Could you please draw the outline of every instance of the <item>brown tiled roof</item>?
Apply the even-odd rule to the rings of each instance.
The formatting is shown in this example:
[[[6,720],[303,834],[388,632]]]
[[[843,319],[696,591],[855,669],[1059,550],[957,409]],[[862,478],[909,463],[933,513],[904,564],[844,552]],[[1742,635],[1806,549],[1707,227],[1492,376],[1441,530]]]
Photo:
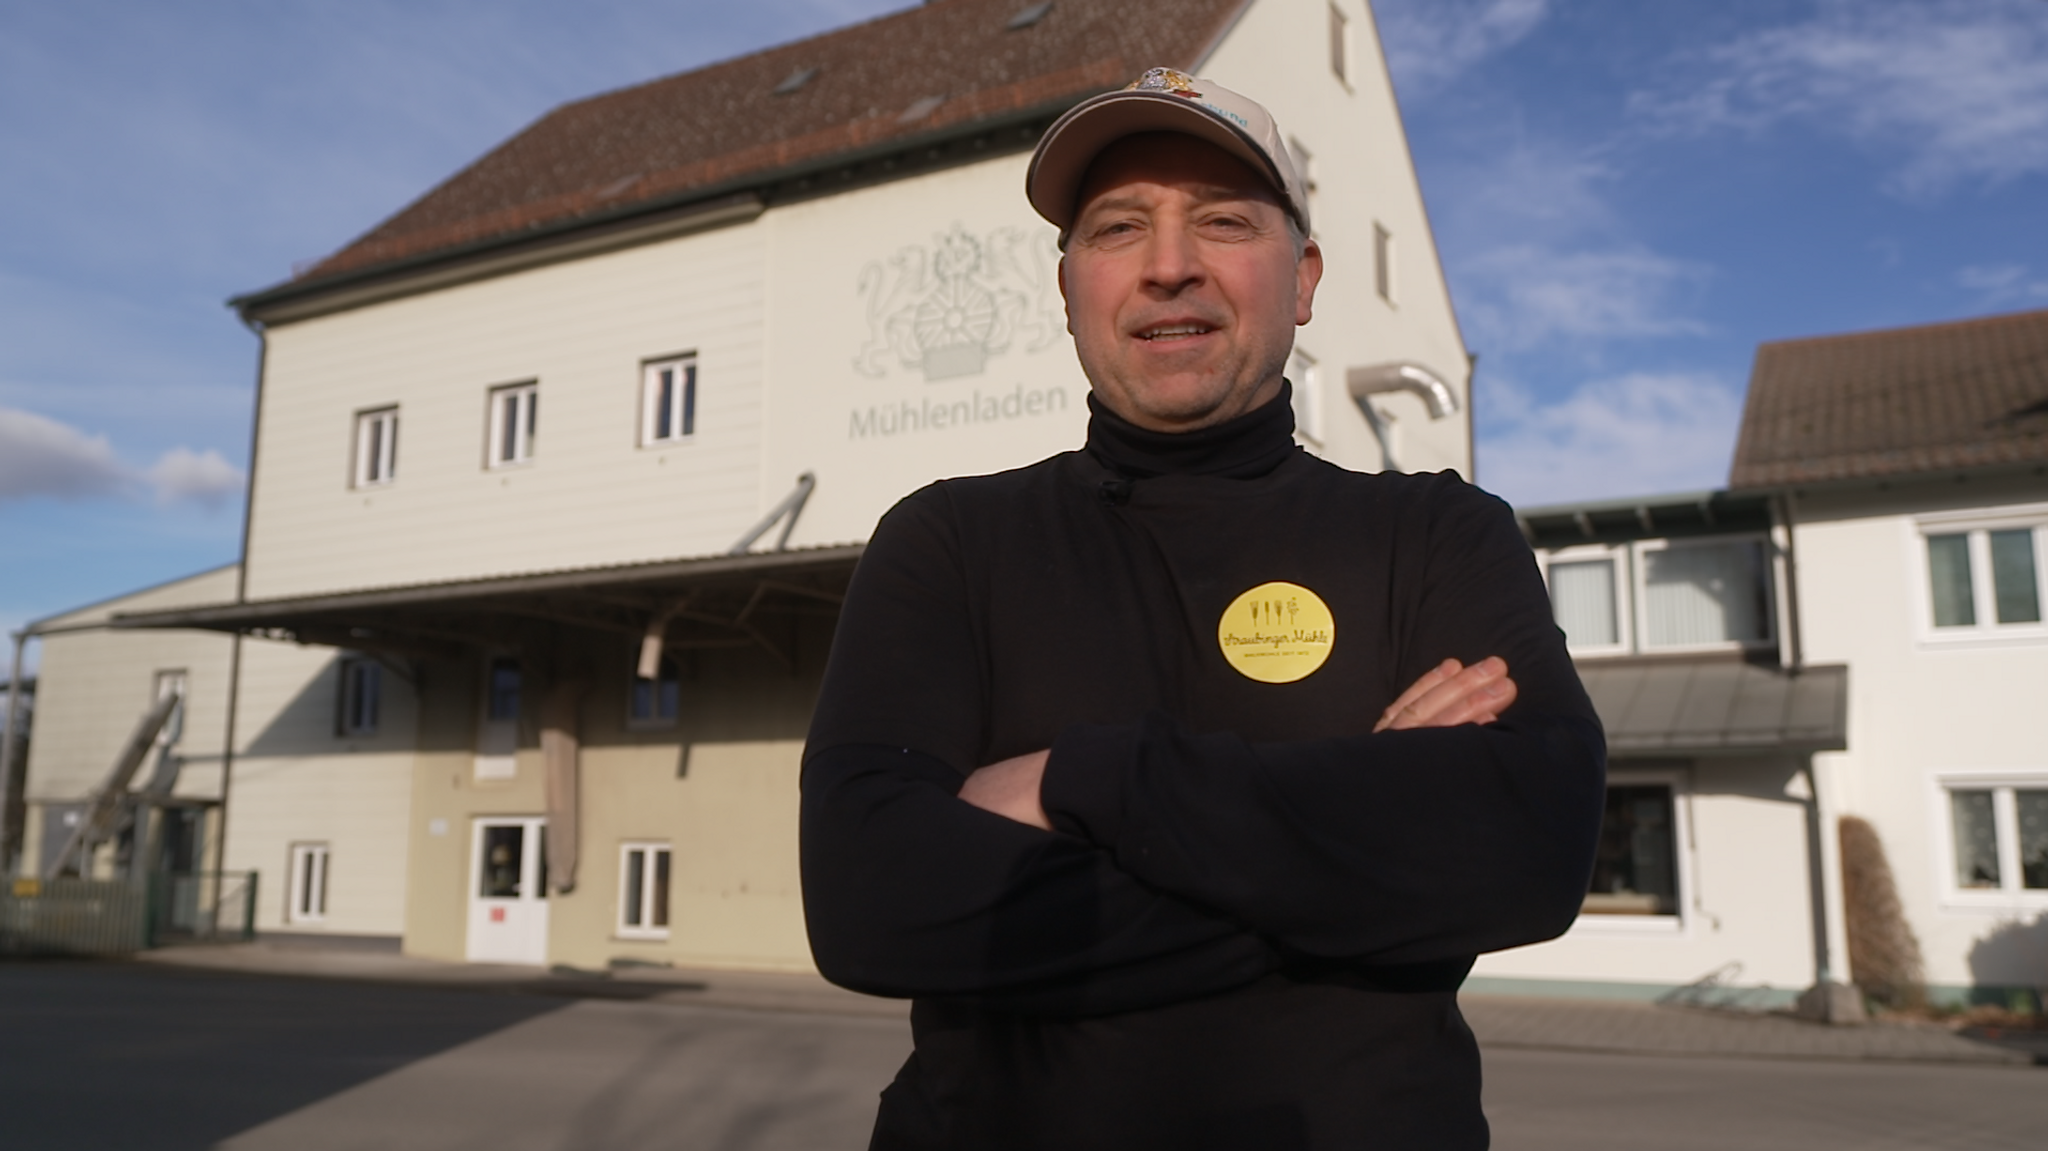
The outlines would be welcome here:
[[[1007,26],[1035,0],[941,0],[823,35],[559,107],[340,251],[296,275],[298,284],[500,239],[515,240],[540,228],[641,206],[669,205],[744,178],[1033,109],[1052,108],[1125,83],[1151,65],[1189,68],[1233,22],[1246,0],[1057,0],[1042,20],[1017,30]],[[806,69],[817,70],[807,83],[781,95],[775,89]]]
[[[1730,478],[1731,489],[1895,476],[2048,461],[2048,310],[1941,324],[1763,344],[1757,353]]]

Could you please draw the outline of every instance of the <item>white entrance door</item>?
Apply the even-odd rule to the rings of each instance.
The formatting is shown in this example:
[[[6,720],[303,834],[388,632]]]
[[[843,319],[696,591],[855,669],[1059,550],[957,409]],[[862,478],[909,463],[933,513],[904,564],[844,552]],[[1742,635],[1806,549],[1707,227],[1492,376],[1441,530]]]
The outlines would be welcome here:
[[[481,818],[473,824],[467,954],[469,961],[529,964],[545,964],[547,955],[548,911],[544,887],[545,819],[537,817]]]

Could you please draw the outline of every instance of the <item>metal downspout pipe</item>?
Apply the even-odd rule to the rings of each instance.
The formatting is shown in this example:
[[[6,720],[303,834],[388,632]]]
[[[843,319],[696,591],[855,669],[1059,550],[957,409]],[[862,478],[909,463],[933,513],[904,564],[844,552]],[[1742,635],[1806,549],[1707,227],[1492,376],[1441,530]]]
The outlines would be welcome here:
[[[0,875],[13,874],[21,845],[17,840],[14,818],[17,792],[25,790],[17,780],[17,773],[25,770],[25,764],[17,765],[17,743],[25,744],[20,735],[20,698],[26,645],[33,633],[28,627],[13,633],[13,653],[6,700],[4,733],[0,733]]]

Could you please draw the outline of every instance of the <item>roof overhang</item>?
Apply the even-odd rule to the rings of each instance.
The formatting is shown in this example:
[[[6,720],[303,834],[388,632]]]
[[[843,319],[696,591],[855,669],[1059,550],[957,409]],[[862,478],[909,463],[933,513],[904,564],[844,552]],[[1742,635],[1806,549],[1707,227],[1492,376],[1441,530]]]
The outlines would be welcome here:
[[[248,323],[267,325],[290,322],[707,229],[752,221],[771,203],[846,190],[1030,149],[1046,126],[1073,105],[1108,88],[1092,85],[1048,101],[866,146],[838,151],[608,211],[594,212],[419,255],[304,280],[289,281],[227,300]]]
[[[774,617],[835,612],[864,544],[844,544],[813,548],[715,556],[379,588],[115,614],[106,625],[116,629],[193,629],[266,636],[397,655],[439,657],[471,651],[518,647],[537,636],[570,630],[639,638],[660,633],[671,648],[760,646],[777,650],[761,628]]]
[[[1769,495],[1753,492],[1706,491],[1514,509],[1519,526],[1533,547],[1556,548],[1589,543],[1613,543],[1652,538],[1671,538],[1768,530],[1772,524]]]
[[[1610,757],[1795,753],[1846,750],[1847,741],[1848,668],[1844,665],[1807,666],[1797,672],[1727,656],[1686,658],[1590,660],[1579,663],[1580,676],[1605,727]]]

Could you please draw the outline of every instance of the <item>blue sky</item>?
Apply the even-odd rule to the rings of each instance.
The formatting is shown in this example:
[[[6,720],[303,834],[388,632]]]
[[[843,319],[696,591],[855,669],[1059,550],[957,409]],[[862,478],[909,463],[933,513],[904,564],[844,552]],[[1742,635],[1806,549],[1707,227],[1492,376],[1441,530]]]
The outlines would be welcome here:
[[[1711,487],[1724,479],[1750,356],[1766,340],[2048,306],[2048,0],[1720,0],[1712,5],[1603,0],[1377,0],[1416,161],[1468,343],[1481,354],[1477,402],[1480,482],[1523,504]],[[753,0],[749,3],[305,2],[159,4],[76,0],[0,6],[0,320],[0,628],[234,559],[258,345],[221,301],[287,277],[294,263],[332,251],[559,102],[695,66],[904,6],[899,0]]]

